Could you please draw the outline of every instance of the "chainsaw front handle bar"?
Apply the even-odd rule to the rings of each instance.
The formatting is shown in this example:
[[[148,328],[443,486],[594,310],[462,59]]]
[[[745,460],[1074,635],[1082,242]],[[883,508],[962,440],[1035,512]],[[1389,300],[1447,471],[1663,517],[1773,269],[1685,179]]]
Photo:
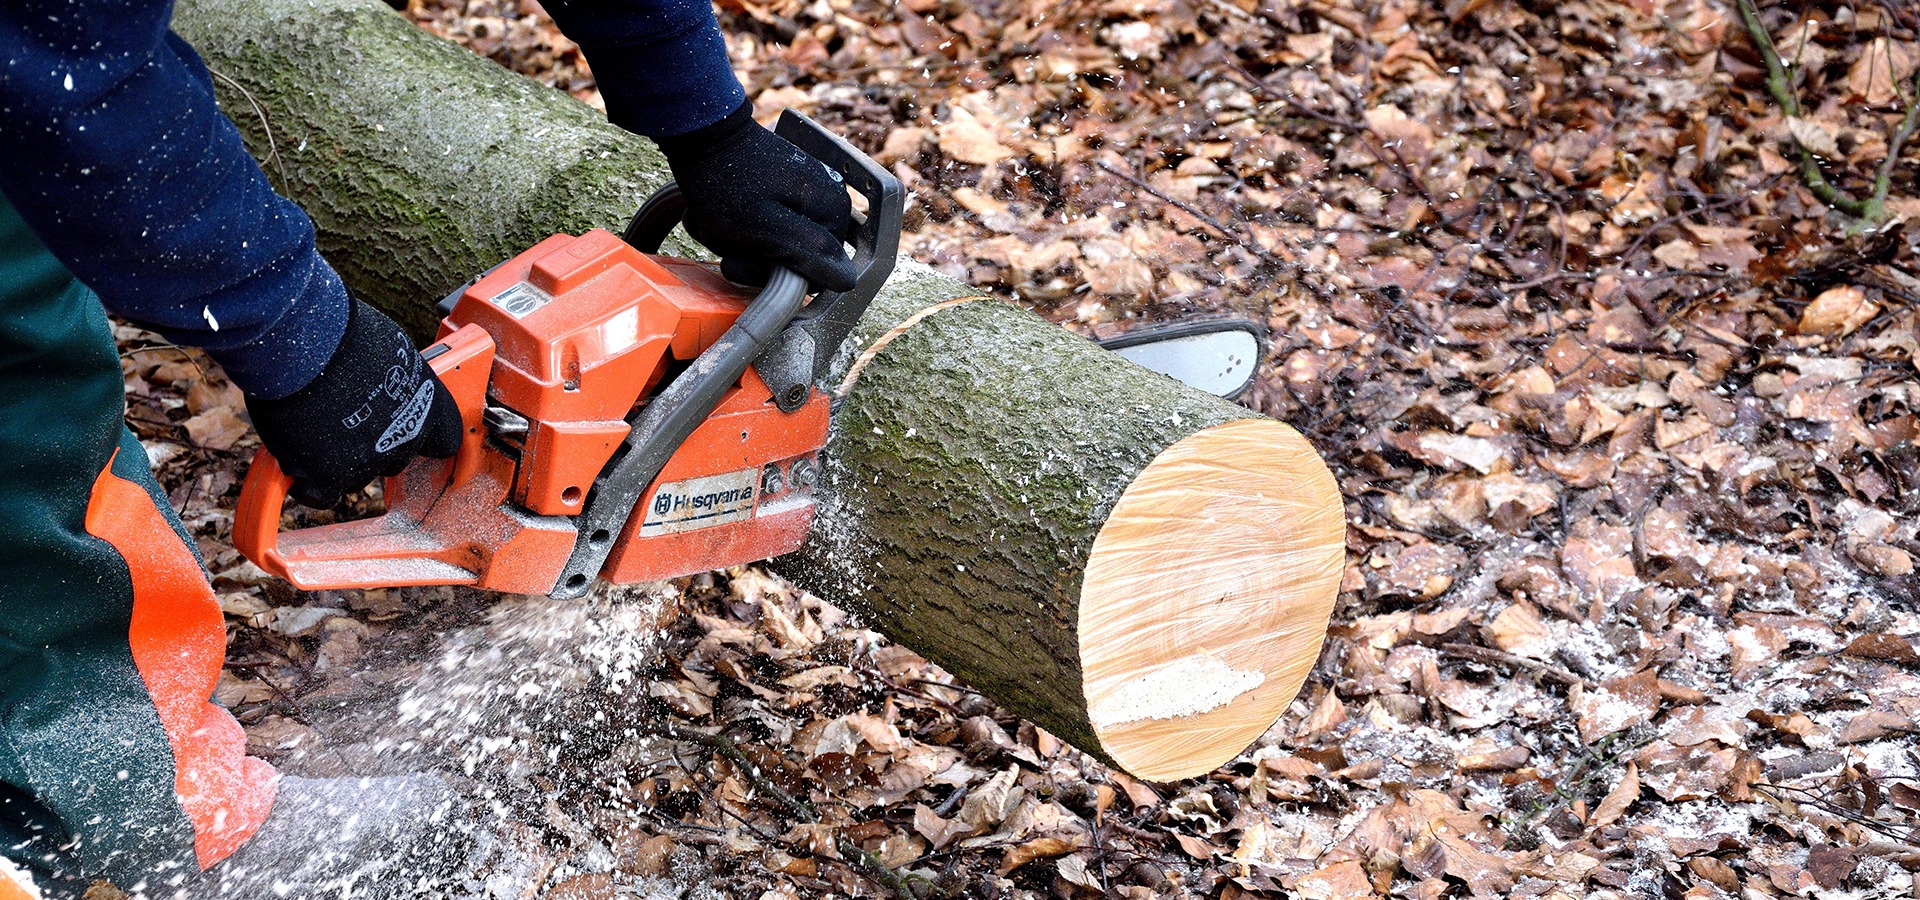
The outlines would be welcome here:
[[[898,180],[852,145],[800,113],[785,109],[774,132],[833,171],[868,203],[865,214],[856,211],[852,261],[857,272],[855,288],[845,292],[820,292],[758,355],[753,364],[783,412],[793,412],[804,404],[813,385],[824,375],[836,351],[891,274],[897,258],[905,194]],[[623,238],[642,252],[655,253],[684,214],[687,201],[671,181],[648,199],[630,221]]]
[[[904,194],[897,180],[845,141],[799,113],[787,109],[776,126],[776,133],[836,172],[869,203],[866,215],[856,217],[853,261],[858,273],[853,291],[822,292],[808,305],[806,281],[792,271],[776,265],[766,286],[728,330],[644,407],[610,464],[597,479],[578,518],[575,548],[550,595],[557,599],[579,598],[590,589],[637,504],[682,443],[707,417],[750,365],[754,365],[783,413],[801,408],[832,356],[891,273],[897,254]],[[641,252],[655,253],[684,215],[688,203],[676,183],[668,183],[647,200],[630,221],[623,238]]]

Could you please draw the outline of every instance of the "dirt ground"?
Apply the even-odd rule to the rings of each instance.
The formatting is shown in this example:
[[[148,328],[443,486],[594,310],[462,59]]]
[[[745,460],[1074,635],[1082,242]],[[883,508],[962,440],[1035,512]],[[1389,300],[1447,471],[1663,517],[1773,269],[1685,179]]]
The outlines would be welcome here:
[[[721,4],[737,71],[764,115],[795,106],[839,130],[896,171],[911,191],[905,252],[1092,334],[1216,312],[1262,318],[1273,333],[1269,361],[1248,404],[1308,434],[1341,480],[1350,527],[1344,591],[1322,660],[1287,716],[1242,757],[1202,780],[1147,786],[1105,769],[825,605],[752,568],[599,596],[585,606],[439,590],[295,593],[241,562],[228,543],[231,503],[252,447],[236,394],[202,359],[124,332],[131,415],[214,570],[234,636],[222,692],[261,753],[299,771],[439,768],[495,799],[526,847],[524,871],[495,880],[494,896],[961,897],[1914,897],[1920,857],[1920,578],[1917,574],[1920,141],[1914,141],[1920,13],[1898,0],[1759,9],[1755,23],[1782,62],[1775,84],[1737,5],[1709,0],[1537,3],[1502,0],[980,0],[726,0]],[[414,21],[514,69],[596,102],[591,71],[531,0],[410,0]]]

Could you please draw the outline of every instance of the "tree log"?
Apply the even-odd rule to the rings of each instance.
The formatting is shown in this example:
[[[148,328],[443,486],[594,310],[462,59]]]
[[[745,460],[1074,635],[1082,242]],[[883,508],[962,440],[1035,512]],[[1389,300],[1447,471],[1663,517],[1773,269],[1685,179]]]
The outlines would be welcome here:
[[[1291,701],[1317,657],[1342,572],[1344,524],[1336,483],[1313,450],[1293,429],[1139,368],[1035,316],[906,260],[843,348],[825,387],[840,391],[817,519],[809,544],[772,567],[1077,747],[1144,779],[1167,780],[1211,772],[1261,735]],[[555,232],[618,226],[668,172],[650,143],[617,130],[589,108],[420,31],[372,0],[183,0],[175,27],[204,54],[223,91],[222,102],[277,185],[314,216],[322,248],[354,290],[423,334],[432,325],[434,302],[470,277]]]

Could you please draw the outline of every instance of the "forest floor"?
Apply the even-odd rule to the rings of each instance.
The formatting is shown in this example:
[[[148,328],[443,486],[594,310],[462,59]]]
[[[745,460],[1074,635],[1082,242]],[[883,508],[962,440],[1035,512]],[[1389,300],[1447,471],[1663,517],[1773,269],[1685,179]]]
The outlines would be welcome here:
[[[1920,860],[1920,381],[1920,139],[1914,140],[1920,13],[1899,0],[1762,9],[1758,22],[1784,60],[1785,110],[1736,5],[1715,1],[1377,0],[722,0],[735,66],[763,115],[793,106],[850,136],[909,187],[907,253],[1088,333],[1223,312],[1262,319],[1272,331],[1270,362],[1246,403],[1306,433],[1340,478],[1350,526],[1344,589],[1322,660],[1288,714],[1248,753],[1204,779],[1146,786],[1103,768],[820,602],[750,568],[570,605],[438,590],[295,593],[239,561],[227,542],[232,496],[252,446],[232,390],[194,358],[125,334],[131,414],[211,563],[235,636],[219,699],[238,712],[257,752],[300,770],[401,770],[424,759],[468,777],[518,818],[526,871],[494,880],[492,896],[965,897],[1913,897]],[[595,102],[591,71],[531,0],[411,0],[413,20],[498,62]]]

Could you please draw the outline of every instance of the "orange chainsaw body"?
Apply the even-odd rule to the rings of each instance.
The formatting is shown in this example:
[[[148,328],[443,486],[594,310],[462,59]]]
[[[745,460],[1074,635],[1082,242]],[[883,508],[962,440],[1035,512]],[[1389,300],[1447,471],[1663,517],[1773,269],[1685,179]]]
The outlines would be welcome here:
[[[235,545],[262,567],[306,589],[460,583],[500,591],[544,593],[553,588],[579,536],[574,521],[630,431],[629,414],[724,333],[753,299],[707,265],[644,253],[598,228],[579,236],[555,235],[484,275],[462,293],[425,354],[459,405],[468,432],[453,460],[420,459],[385,484],[386,512],[378,517],[280,532],[280,514],[289,481],[264,451],[249,473],[235,521]],[[795,411],[781,412],[758,374],[749,368],[672,455],[633,510],[598,575],[617,584],[663,579],[770,558],[798,548],[812,522],[819,454],[828,433],[829,399],[816,389]]]

